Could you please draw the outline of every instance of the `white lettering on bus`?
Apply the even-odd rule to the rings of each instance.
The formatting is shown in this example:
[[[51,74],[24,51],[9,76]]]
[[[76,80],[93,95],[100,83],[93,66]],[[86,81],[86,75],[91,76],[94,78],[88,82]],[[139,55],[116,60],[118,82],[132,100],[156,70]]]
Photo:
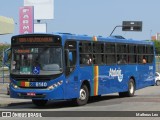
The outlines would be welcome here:
[[[114,77],[118,77],[118,81],[121,82],[122,82],[123,78],[123,73],[122,75],[121,70],[117,70],[116,68],[114,69],[110,68],[109,75],[109,76]]]

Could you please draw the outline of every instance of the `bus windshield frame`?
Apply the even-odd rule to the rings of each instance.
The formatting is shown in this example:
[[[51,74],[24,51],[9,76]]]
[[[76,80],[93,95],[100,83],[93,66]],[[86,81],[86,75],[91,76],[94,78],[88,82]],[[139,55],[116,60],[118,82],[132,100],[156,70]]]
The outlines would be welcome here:
[[[28,35],[23,35],[13,36],[11,40],[12,44],[11,48],[12,53],[11,66],[11,70],[10,72],[12,76],[20,76],[18,75],[27,76],[33,76],[31,77],[38,76],[50,76],[57,75],[63,73],[63,54],[61,38],[60,36],[47,34],[26,34]]]

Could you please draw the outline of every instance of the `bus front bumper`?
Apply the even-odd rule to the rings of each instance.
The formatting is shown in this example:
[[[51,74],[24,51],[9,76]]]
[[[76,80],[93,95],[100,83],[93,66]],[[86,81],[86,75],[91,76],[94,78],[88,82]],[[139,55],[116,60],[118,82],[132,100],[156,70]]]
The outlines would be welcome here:
[[[63,86],[61,86],[57,88],[52,90],[44,89],[26,89],[22,88],[16,89],[11,86],[10,87],[10,97],[12,98],[27,99],[38,99],[49,100],[53,100],[64,99],[64,91],[62,87]]]

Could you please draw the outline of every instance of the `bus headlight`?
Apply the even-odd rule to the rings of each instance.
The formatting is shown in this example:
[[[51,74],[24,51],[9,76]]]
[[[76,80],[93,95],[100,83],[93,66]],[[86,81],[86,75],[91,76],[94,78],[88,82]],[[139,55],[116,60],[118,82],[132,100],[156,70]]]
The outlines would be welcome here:
[[[20,88],[19,87],[13,83],[10,83],[11,85],[12,86],[16,89]]]
[[[58,87],[63,84],[63,81],[62,80],[52,85],[47,88],[48,90],[52,90]]]

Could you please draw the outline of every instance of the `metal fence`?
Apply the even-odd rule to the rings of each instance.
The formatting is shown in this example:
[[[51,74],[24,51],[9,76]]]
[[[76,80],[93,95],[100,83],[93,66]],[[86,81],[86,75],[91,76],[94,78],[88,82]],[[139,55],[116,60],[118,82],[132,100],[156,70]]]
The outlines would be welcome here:
[[[0,83],[9,83],[9,72],[8,68],[4,67],[0,67]]]
[[[9,83],[9,68],[5,66],[4,61],[4,47],[2,51],[1,49],[0,58],[1,58],[0,61],[0,83],[4,83],[2,84],[6,83]]]

